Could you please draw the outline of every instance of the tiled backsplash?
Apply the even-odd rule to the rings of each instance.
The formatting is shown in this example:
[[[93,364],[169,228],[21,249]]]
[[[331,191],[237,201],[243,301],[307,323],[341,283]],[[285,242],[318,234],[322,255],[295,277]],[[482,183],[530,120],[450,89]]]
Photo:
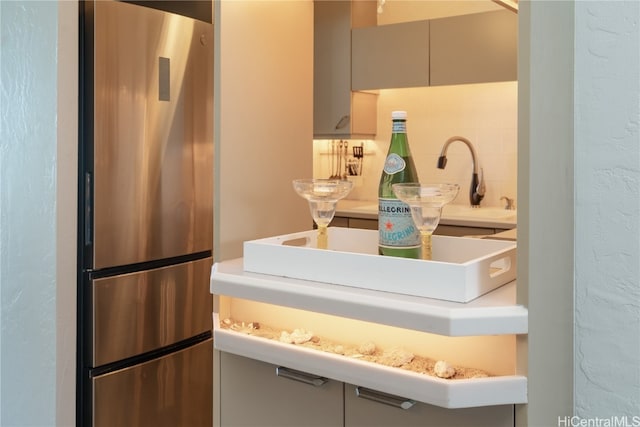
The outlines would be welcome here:
[[[503,206],[502,195],[517,200],[517,82],[505,82],[467,85],[380,90],[378,100],[378,119],[376,139],[365,141],[365,151],[362,177],[349,177],[355,181],[355,187],[347,199],[360,200],[375,200],[383,163],[389,146],[391,127],[391,110],[407,110],[407,131],[410,145],[421,182],[454,182],[460,184],[461,192],[453,203],[460,204],[469,204],[468,195],[471,178],[471,155],[466,145],[460,142],[451,143],[447,153],[448,162],[445,170],[436,167],[443,144],[451,136],[462,136],[470,140],[476,149],[480,165],[483,169],[486,186],[486,194],[481,206]],[[330,151],[330,141],[317,139],[314,143],[314,176],[324,178],[331,176]],[[362,140],[349,140],[350,147],[361,144]]]

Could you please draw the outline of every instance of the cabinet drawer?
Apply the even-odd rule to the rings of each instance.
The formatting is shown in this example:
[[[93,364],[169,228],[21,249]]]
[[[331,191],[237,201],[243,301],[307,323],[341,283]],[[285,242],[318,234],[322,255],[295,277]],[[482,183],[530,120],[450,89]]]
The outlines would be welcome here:
[[[446,409],[418,402],[406,410],[362,397],[357,397],[356,386],[349,384],[345,384],[345,427],[374,427],[378,426],[383,427],[391,426],[400,427],[411,426],[432,427],[488,426],[486,427],[514,426],[514,405],[504,405],[458,409]]]
[[[220,381],[222,393],[221,398],[220,418],[222,426],[300,427],[298,426],[339,427],[343,426],[343,386],[341,382],[330,380],[319,387],[275,375],[277,366],[271,364],[220,351]]]

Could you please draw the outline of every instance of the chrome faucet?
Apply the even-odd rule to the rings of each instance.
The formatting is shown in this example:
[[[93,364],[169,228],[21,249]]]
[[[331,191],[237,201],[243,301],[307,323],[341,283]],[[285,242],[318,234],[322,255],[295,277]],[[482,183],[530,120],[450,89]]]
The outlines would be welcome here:
[[[452,142],[459,141],[465,143],[471,152],[472,160],[472,179],[470,189],[470,203],[472,207],[479,207],[485,193],[485,186],[483,176],[483,170],[479,166],[475,149],[471,142],[466,138],[459,136],[453,136],[446,141],[442,149],[438,162],[437,167],[441,169],[445,168],[447,161],[446,154],[449,146]]]

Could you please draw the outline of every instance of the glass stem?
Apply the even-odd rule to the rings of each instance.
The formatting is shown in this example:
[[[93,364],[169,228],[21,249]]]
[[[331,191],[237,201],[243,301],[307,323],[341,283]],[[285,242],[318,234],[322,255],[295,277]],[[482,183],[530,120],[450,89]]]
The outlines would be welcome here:
[[[432,260],[432,232],[421,232],[421,259],[426,260]]]
[[[317,239],[317,248],[320,249],[328,249],[328,238],[327,227],[326,225],[320,226],[319,224],[318,228]]]

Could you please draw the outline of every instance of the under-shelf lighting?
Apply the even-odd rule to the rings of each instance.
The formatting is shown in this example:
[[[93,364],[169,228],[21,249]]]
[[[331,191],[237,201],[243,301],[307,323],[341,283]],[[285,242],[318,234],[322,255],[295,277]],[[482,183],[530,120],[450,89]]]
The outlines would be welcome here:
[[[505,8],[510,10],[516,13],[518,13],[518,0],[492,0],[496,3],[504,7]]]

